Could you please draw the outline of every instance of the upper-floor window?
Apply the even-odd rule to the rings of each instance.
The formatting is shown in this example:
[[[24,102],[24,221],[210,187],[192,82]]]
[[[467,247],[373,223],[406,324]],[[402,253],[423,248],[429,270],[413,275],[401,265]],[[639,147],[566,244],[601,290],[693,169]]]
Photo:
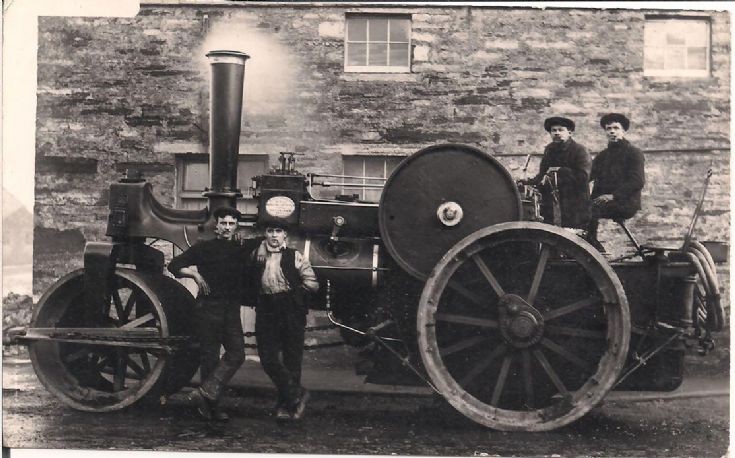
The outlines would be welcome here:
[[[410,41],[411,25],[411,19],[407,16],[403,16],[376,14],[349,14],[346,18],[345,63],[345,71],[352,72],[410,72],[411,45]]]
[[[204,208],[207,204],[207,199],[201,195],[205,188],[209,186],[209,170],[208,155],[204,154],[177,155],[176,166],[177,170],[176,177],[176,207],[186,209],[197,209]],[[250,189],[253,177],[265,174],[268,166],[268,156],[259,154],[238,156],[238,172],[237,185],[244,196],[237,199],[237,207],[241,212],[253,214],[257,212],[257,202],[253,197]]]
[[[390,156],[357,155],[353,156],[343,156],[343,171],[344,175],[357,178],[345,178],[342,183],[355,185],[343,188],[343,194],[350,195],[356,194],[360,200],[370,202],[379,202],[385,180],[389,177],[392,172],[404,158],[399,156]]]
[[[648,18],[645,23],[644,34],[644,74],[648,76],[668,76],[705,77],[710,75],[710,22],[706,19],[684,18]]]

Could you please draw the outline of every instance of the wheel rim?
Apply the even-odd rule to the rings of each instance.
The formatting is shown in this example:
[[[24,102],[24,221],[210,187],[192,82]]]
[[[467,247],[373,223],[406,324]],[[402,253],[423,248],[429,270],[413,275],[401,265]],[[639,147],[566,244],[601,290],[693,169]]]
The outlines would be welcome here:
[[[164,372],[169,356],[159,350],[142,348],[53,341],[33,341],[28,348],[36,374],[47,389],[67,404],[79,410],[92,411],[108,411],[121,409],[132,404],[148,394],[156,391],[164,383]],[[169,337],[169,325],[162,307],[160,296],[143,276],[131,270],[118,269],[113,277],[110,299],[101,312],[94,315],[94,327],[104,327],[130,329],[154,328],[154,337]],[[90,318],[84,303],[84,270],[78,270],[59,280],[40,300],[32,321],[32,327],[45,328],[84,327]]]
[[[468,236],[445,254],[429,276],[420,300],[417,319],[419,350],[428,374],[442,395],[457,409],[472,420],[495,429],[537,431],[554,429],[576,420],[597,404],[611,388],[623,368],[629,343],[630,323],[627,300],[619,279],[602,257],[587,243],[563,229],[539,223],[514,222],[491,226]]]

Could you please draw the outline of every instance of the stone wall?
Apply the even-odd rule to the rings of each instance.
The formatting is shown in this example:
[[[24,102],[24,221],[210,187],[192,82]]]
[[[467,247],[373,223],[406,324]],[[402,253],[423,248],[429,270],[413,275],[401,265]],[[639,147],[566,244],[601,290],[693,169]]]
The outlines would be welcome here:
[[[39,18],[34,287],[38,294],[64,273],[82,264],[83,240],[104,240],[109,185],[131,164],[141,169],[163,204],[174,205],[174,154],[206,152],[209,70],[204,54],[215,47],[248,51],[241,153],[267,153],[274,165],[279,151],[298,151],[300,171],[340,173],[342,154],[410,154],[425,146],[443,142],[469,143],[493,154],[519,179],[525,154],[539,154],[549,139],[542,127],[544,117],[563,114],[577,120],[576,139],[594,152],[605,147],[605,138],[598,124],[600,115],[613,110],[628,113],[633,122],[628,138],[646,152],[647,181],[642,212],[629,225],[641,241],[675,245],[684,236],[709,167],[714,173],[696,235],[702,240],[729,240],[730,25],[728,13],[701,13],[712,21],[712,76],[704,79],[643,77],[643,28],[645,16],[656,11],[522,8],[328,5],[284,5],[238,4],[199,6],[183,5],[144,6],[136,18]],[[397,74],[344,73],[344,13],[361,11],[410,14],[412,20],[413,72]],[[604,225],[602,238],[623,247],[621,231]],[[536,171],[537,155],[528,172]]]

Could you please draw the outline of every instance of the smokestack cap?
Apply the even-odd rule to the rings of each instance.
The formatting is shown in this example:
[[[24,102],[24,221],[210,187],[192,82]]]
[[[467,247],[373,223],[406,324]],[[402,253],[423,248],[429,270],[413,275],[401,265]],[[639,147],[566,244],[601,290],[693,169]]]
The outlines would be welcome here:
[[[206,55],[210,60],[211,63],[230,63],[244,65],[246,60],[251,57],[247,54],[239,51],[225,50],[213,50],[206,54]]]

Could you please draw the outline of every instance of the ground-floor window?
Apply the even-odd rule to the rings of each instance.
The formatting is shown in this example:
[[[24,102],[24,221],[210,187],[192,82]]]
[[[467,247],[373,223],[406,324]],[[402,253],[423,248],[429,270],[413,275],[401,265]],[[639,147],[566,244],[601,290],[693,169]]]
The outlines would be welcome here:
[[[375,185],[383,185],[392,172],[404,158],[399,156],[355,155],[345,155],[343,158],[343,174],[346,176],[361,178],[343,178],[343,184],[364,185],[355,187],[344,187],[342,193],[348,195],[357,195],[359,200],[371,202],[379,202],[382,191],[382,188],[375,188],[370,186]]]
[[[176,156],[176,207],[184,209],[199,209],[207,206],[207,199],[201,195],[205,188],[209,186],[209,169],[208,154],[188,154]],[[252,194],[252,178],[266,173],[268,166],[268,155],[240,155],[238,159],[238,174],[237,185],[244,196],[238,199],[237,206],[241,212],[253,214],[257,212],[257,203]]]

